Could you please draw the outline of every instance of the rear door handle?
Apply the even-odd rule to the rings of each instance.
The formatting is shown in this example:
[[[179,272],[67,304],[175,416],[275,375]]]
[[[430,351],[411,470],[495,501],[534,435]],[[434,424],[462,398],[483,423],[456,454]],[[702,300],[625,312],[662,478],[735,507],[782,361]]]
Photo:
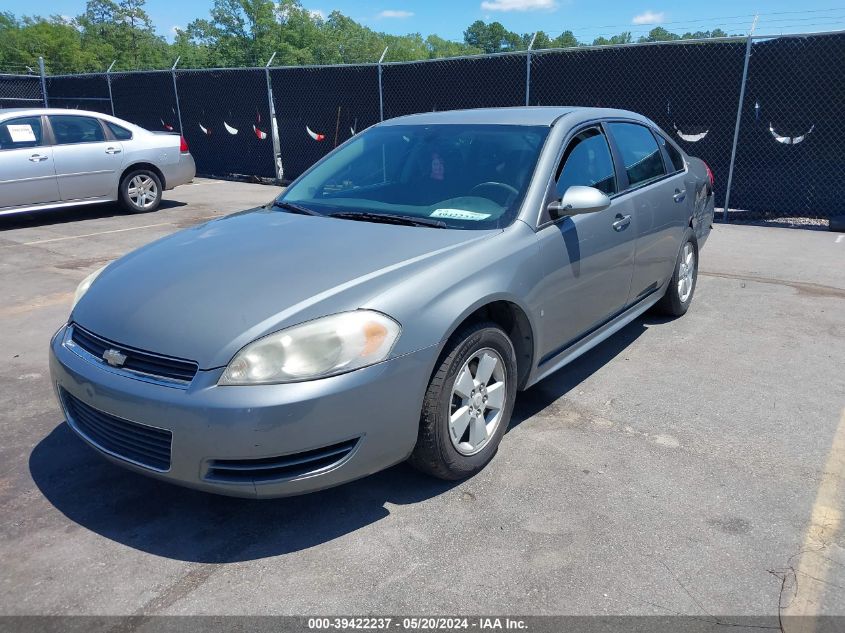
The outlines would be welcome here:
[[[48,156],[44,155],[36,154],[34,154],[30,156],[28,160],[32,162],[40,162],[44,161],[48,159]]]
[[[104,151],[108,154],[117,154],[121,152],[121,148],[109,147]]]
[[[683,201],[685,198],[686,194],[685,190],[676,189],[673,198],[676,203],[684,202]]]
[[[626,215],[616,214],[616,221],[613,222],[612,226],[615,231],[619,232],[623,230],[629,226],[631,219],[631,215]]]

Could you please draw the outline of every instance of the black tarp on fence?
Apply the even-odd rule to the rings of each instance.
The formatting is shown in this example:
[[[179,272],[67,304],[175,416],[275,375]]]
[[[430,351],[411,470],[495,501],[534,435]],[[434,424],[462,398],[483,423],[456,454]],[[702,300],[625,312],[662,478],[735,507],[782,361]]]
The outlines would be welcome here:
[[[265,71],[257,69],[177,71],[176,78],[184,134],[196,162],[198,173],[217,176],[240,175],[271,178],[275,176],[269,107]]]
[[[111,115],[111,104],[108,89],[106,74],[86,74],[84,75],[50,76],[46,77],[46,84],[49,107],[89,110]]]
[[[153,71],[149,72],[111,73],[111,86],[115,115],[152,131],[179,131],[176,99],[174,93],[172,77],[170,71]]]
[[[41,90],[40,76],[0,74],[0,109],[7,108],[36,107],[43,105],[43,98]]]
[[[720,43],[703,43],[692,45],[638,45],[538,53],[532,56],[530,103],[534,105],[571,105],[622,108],[635,111],[649,117],[668,133],[689,153],[705,160],[717,176],[716,187],[717,204],[724,200],[745,51],[745,40]]]
[[[845,34],[809,37],[787,37],[753,42],[730,201],[731,208],[758,213],[777,212],[800,216],[828,217],[845,214],[845,201],[838,187],[845,181]]]
[[[385,64],[383,68],[384,118],[391,118],[412,113],[471,108],[516,106],[525,104],[527,64],[525,54],[485,56],[406,63]]]
[[[354,135],[379,121],[378,69],[376,65],[356,66],[287,67],[270,70],[275,109],[278,123],[281,160],[284,180],[292,180],[336,146],[344,142]]]
[[[748,38],[592,47],[404,63],[278,68],[269,70],[284,180],[290,181],[336,146],[379,120],[382,106],[385,118],[435,110],[524,105],[527,88],[530,105],[575,105],[616,107],[634,110],[652,118],[690,154],[705,159],[715,172],[717,207],[724,204]],[[845,213],[837,186],[845,177],[845,33],[754,38],[751,52],[730,204],[748,214],[794,215],[826,217]],[[110,103],[107,74],[47,77],[48,105],[110,112],[149,129],[179,131],[180,105],[184,130],[201,175],[274,177],[276,173],[266,73],[265,69],[183,70],[170,71],[112,73]],[[0,75],[0,107],[41,105],[40,77]]]

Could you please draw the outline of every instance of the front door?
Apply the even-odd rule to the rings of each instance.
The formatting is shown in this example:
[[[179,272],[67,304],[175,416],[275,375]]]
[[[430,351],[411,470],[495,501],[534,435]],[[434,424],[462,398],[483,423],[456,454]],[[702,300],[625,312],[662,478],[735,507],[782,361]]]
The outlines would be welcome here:
[[[12,119],[0,123],[0,209],[8,209],[58,201],[59,195],[54,165],[52,147],[44,146],[41,116],[31,116]]]
[[[578,131],[564,152],[556,174],[556,196],[559,200],[569,186],[582,185],[594,187],[611,196],[611,206],[602,211],[550,221],[538,231],[540,255],[545,273],[541,286],[542,318],[541,364],[567,349],[624,309],[629,293],[633,269],[635,234],[631,222],[630,201],[614,197],[617,191],[616,176],[607,139],[600,125]]]
[[[49,119],[55,142],[54,149],[54,159],[60,194],[63,201],[70,201],[104,197],[116,193],[118,178],[123,161],[122,154],[122,145],[117,141],[107,140],[102,124],[97,118],[79,115],[50,115]]]

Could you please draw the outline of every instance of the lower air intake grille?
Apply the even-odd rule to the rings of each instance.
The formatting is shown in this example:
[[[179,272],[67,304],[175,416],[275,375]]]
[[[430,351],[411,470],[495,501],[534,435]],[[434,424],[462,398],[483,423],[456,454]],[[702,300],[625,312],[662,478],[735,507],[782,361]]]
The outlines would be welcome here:
[[[169,471],[171,458],[171,431],[134,423],[102,412],[89,406],[62,389],[61,397],[65,407],[69,424],[88,441],[107,453],[130,462],[159,471]]]
[[[217,459],[209,461],[209,469],[206,476],[207,480],[226,482],[262,482],[295,478],[333,466],[348,456],[356,446],[358,440],[355,439],[308,451],[276,457],[256,459]]]

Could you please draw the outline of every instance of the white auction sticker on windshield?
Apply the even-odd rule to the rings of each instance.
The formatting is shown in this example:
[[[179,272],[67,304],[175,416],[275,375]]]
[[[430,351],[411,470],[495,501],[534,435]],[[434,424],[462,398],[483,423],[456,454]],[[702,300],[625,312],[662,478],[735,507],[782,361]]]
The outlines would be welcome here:
[[[23,142],[36,142],[36,137],[31,125],[27,124],[12,124],[7,126],[12,142],[18,143]]]
[[[431,213],[430,217],[478,221],[483,220],[490,217],[490,214],[481,213],[458,209],[442,208],[444,209],[438,209]]]

